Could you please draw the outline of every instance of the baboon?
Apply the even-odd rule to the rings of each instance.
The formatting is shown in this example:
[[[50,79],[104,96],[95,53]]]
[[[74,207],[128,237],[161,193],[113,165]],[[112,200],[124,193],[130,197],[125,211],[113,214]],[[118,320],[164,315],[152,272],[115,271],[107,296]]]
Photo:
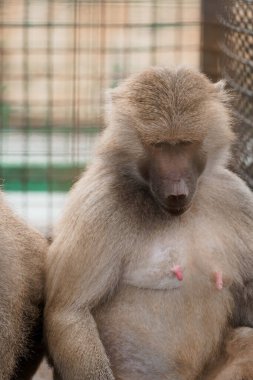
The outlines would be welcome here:
[[[204,75],[187,68],[171,69],[154,67],[132,76],[111,92],[106,115],[107,126],[103,133],[93,162],[71,191],[64,213],[55,231],[54,240],[48,255],[46,288],[47,300],[45,310],[45,333],[50,359],[54,367],[56,379],[69,380],[91,379],[144,380],[193,380],[201,377],[207,364],[219,356],[226,333],[234,323],[236,296],[245,282],[250,281],[253,271],[253,195],[241,179],[227,169],[230,147],[234,137],[231,127],[231,114],[229,108],[229,96],[223,88],[223,83],[212,84]],[[147,271],[152,273],[148,282]]]
[[[0,224],[0,266],[1,270],[0,283],[0,355],[1,359],[0,368],[0,380],[22,380],[30,378],[38,363],[42,352],[41,340],[42,338],[42,312],[44,277],[44,268],[47,249],[47,242],[39,233],[29,227],[15,215],[8,206],[5,200],[2,192],[0,192],[0,211],[1,215]]]

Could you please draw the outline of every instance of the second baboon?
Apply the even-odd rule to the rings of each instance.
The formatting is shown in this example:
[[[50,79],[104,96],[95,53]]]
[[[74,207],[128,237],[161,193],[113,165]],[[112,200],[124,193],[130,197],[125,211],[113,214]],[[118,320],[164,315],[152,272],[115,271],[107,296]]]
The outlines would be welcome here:
[[[94,162],[72,189],[62,218],[56,229],[47,264],[47,301],[45,311],[45,332],[50,357],[55,369],[55,378],[66,380],[94,379],[143,380],[194,380],[201,376],[205,367],[219,356],[224,336],[234,323],[236,295],[253,274],[253,195],[241,179],[227,169],[230,147],[233,137],[227,96],[221,83],[214,85],[202,74],[186,69],[171,70],[163,68],[152,68],[131,77],[111,92],[111,100],[107,108],[107,126],[102,136]]]
[[[42,314],[45,262],[47,250],[47,242],[39,233],[29,227],[14,214],[7,205],[2,192],[0,192],[0,280],[0,380],[24,380],[30,378],[37,365],[40,358],[41,350],[42,328]]]
[[[249,327],[231,328],[228,332],[223,344],[222,345],[222,349],[218,359],[214,363],[210,363],[205,372],[206,373],[203,377],[203,380],[249,380],[253,379],[253,317],[253,281],[248,281],[240,287],[235,290],[234,297],[236,307],[234,311],[233,320],[233,326],[251,326]]]
[[[225,351],[222,358],[216,368],[212,371],[210,375],[204,378],[206,380],[253,380],[253,329],[246,327],[242,327],[233,330],[229,333],[227,338],[225,342]]]

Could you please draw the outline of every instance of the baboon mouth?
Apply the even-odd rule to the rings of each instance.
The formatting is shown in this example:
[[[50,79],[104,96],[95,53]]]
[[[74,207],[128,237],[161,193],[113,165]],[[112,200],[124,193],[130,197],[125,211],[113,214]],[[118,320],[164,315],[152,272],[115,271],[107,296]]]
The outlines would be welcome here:
[[[191,203],[189,203],[189,204],[182,207],[167,207],[167,211],[172,215],[177,216],[184,214],[191,206]]]
[[[178,207],[172,207],[168,205],[161,201],[158,202],[161,208],[167,213],[169,213],[174,216],[179,216],[183,214],[191,207],[192,203],[193,202],[191,202],[184,206]]]
[[[176,208],[169,208],[168,210],[171,214],[176,216],[181,215],[186,212],[189,208],[191,206],[186,206],[188,207]]]
[[[165,213],[169,213],[174,216],[179,216],[183,214],[190,208],[192,203],[191,202],[188,204],[184,206],[180,207],[170,207],[167,205],[161,202],[159,202],[163,210],[167,212]]]

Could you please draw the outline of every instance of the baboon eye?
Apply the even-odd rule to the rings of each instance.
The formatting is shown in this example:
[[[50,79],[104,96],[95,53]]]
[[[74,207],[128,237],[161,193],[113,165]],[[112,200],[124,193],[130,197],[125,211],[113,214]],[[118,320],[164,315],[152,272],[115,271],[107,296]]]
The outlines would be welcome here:
[[[152,144],[153,147],[161,149],[167,147],[167,148],[172,147],[189,146],[193,144],[193,142],[192,141],[182,140],[177,140],[179,141],[175,141],[157,142]]]
[[[153,145],[157,148],[162,148],[162,146],[166,143],[162,142],[158,142]]]
[[[189,146],[193,144],[193,142],[191,141],[180,141],[179,144],[183,146]]]
[[[164,142],[155,142],[157,143],[152,143],[151,146],[152,148],[161,149],[166,145],[168,144]]]

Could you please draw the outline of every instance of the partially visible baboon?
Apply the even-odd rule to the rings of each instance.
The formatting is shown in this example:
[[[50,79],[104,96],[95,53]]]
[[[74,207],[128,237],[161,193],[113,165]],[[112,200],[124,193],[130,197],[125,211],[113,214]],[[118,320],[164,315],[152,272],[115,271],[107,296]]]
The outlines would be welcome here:
[[[111,101],[107,109],[107,127],[102,136],[94,162],[72,190],[63,216],[55,232],[55,237],[49,253],[47,267],[47,301],[45,311],[45,331],[50,357],[55,369],[55,378],[66,380],[94,379],[141,380],[194,380],[201,377],[208,363],[215,361],[221,352],[223,340],[229,330],[235,323],[236,300],[245,283],[253,277],[253,196],[243,181],[226,168],[233,136],[227,95],[221,83],[214,85],[202,74],[186,69],[171,70],[163,68],[152,68],[129,78],[111,93]]]
[[[253,282],[252,277],[251,279],[242,284],[240,287],[236,287],[233,292],[236,306],[236,308],[234,316],[234,322],[236,326],[245,326],[252,327],[253,329]]]
[[[223,358],[217,366],[217,367],[205,380],[253,380],[253,329],[246,327],[242,327],[232,330],[228,336],[226,341],[225,352]]]
[[[29,227],[17,217],[13,213],[7,205],[1,192],[0,193],[0,294],[0,380],[7,380],[13,379],[18,380],[28,379],[39,362],[41,351],[42,325],[42,314],[45,257],[47,250],[47,242],[39,233]]]
[[[249,327],[231,328],[228,332],[227,337],[222,345],[222,349],[218,359],[213,362],[215,363],[210,363],[206,370],[206,375],[202,376],[204,380],[249,380],[253,379],[253,301],[253,281],[251,280],[233,290],[233,294],[236,307],[233,314],[233,325],[242,326],[251,326]],[[230,284],[228,281],[226,285]]]

